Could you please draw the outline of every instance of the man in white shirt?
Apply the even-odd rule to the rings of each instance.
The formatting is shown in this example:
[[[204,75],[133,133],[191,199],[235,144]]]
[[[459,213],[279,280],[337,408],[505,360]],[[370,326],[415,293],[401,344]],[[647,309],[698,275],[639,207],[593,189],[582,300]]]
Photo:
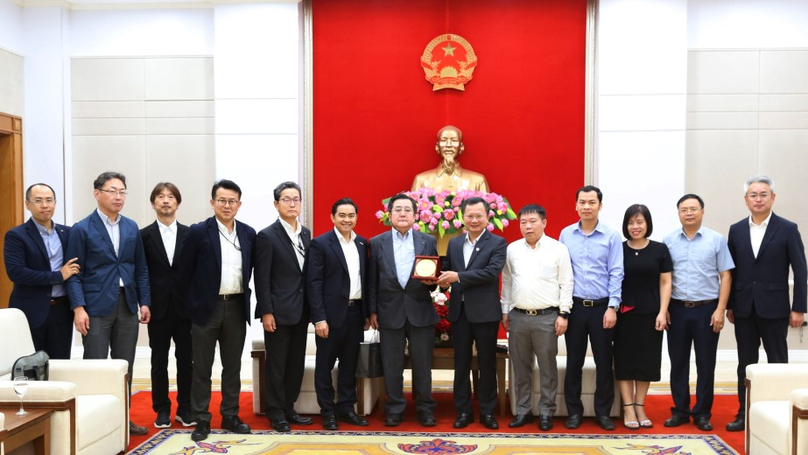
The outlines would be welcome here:
[[[572,307],[573,273],[569,253],[566,246],[544,234],[546,223],[546,212],[543,207],[531,204],[522,208],[519,213],[520,229],[524,238],[511,243],[507,249],[507,258],[502,277],[502,324],[509,332],[509,357],[514,369],[513,384],[517,405],[515,418],[508,425],[512,428],[521,427],[533,421],[531,398],[533,379],[533,355],[537,357],[540,373],[541,395],[539,401],[540,418],[539,428],[545,432],[553,428],[552,416],[556,410],[556,398],[558,386],[558,375],[556,358],[558,350],[558,337],[566,332],[568,318]]]

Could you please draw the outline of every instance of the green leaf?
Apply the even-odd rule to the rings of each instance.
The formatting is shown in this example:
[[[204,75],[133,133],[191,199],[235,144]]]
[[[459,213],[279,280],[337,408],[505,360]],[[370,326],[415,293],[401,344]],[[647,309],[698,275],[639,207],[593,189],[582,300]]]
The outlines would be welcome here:
[[[494,224],[498,229],[503,230],[503,225],[500,219],[498,218],[494,218],[493,221]]]
[[[445,229],[443,228],[442,224],[438,224],[438,230],[440,237],[443,237],[445,233]]]

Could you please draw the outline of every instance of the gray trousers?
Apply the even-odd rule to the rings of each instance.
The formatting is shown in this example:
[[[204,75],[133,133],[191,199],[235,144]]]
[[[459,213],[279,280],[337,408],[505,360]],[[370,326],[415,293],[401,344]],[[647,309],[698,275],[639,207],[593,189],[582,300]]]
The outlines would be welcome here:
[[[403,378],[405,343],[406,338],[412,367],[412,380],[413,394],[417,411],[432,413],[436,405],[435,401],[432,397],[432,382],[431,369],[434,344],[434,326],[420,327],[412,327],[408,321],[402,329],[386,329],[380,328],[380,345],[385,388],[388,396],[385,406],[387,414],[403,414],[406,404],[403,392]]]
[[[211,378],[216,346],[218,341],[222,366],[221,381],[221,399],[220,411],[221,417],[238,416],[239,406],[241,357],[246,337],[246,317],[244,313],[244,297],[217,301],[210,319],[205,326],[192,323],[191,332],[193,348],[193,373],[191,397],[191,405],[196,420],[210,422],[212,416],[209,410],[211,395]]]
[[[131,383],[133,376],[133,365],[135,357],[139,322],[138,315],[131,312],[127,304],[124,292],[120,293],[116,306],[112,313],[106,316],[90,317],[90,327],[86,336],[82,336],[84,351],[83,359],[106,359],[110,356],[114,359],[122,359],[128,361],[129,391],[131,395]]]
[[[558,374],[556,358],[558,351],[558,338],[555,334],[555,322],[557,318],[557,313],[533,316],[525,314],[515,310],[511,310],[508,315],[509,325],[509,359],[513,367],[513,383],[517,414],[532,414],[533,366],[533,360],[534,354],[538,362],[540,377],[540,394],[539,405],[540,415],[553,416],[557,408],[556,401],[558,386]]]

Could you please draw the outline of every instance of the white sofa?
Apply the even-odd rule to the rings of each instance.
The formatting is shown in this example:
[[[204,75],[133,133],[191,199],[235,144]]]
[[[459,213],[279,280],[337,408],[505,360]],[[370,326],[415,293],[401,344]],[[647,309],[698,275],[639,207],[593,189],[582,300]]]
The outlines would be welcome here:
[[[808,455],[808,364],[755,364],[747,366],[746,443],[746,453],[754,455]]]
[[[294,406],[295,411],[301,414],[320,414],[320,409],[314,388],[314,375],[316,352],[315,336],[312,325],[307,336],[305,368],[300,395]],[[253,409],[256,414],[265,414],[265,400],[263,396],[265,353],[265,347],[263,338],[252,340],[252,354]],[[355,408],[358,415],[367,415],[371,413],[379,396],[382,386],[381,382],[382,378],[369,379],[357,378],[357,385],[358,402]],[[332,370],[332,375],[335,385],[337,369]],[[364,336],[368,337],[371,331],[367,331]]]
[[[113,454],[125,451],[129,442],[128,407],[127,362],[122,360],[50,360],[49,381],[31,381],[28,391],[24,398],[25,407],[55,409],[51,420],[51,455],[100,454]],[[0,331],[6,340],[14,340],[14,343],[5,343],[0,353],[0,404],[17,407],[19,400],[14,392],[11,371],[14,362],[17,358],[34,353],[34,349],[25,315],[19,309],[0,309]]]

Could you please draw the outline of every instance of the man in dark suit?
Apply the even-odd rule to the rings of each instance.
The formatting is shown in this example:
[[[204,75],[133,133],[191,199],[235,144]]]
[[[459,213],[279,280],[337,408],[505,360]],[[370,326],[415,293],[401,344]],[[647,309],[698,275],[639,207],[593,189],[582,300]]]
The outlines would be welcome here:
[[[110,353],[113,358],[126,360],[129,364],[128,368],[130,388],[138,334],[138,322],[145,324],[149,323],[151,301],[147,266],[142,241],[136,223],[120,214],[126,198],[126,184],[124,175],[114,172],[103,172],[94,182],[94,196],[98,202],[98,209],[72,227],[68,242],[67,257],[76,258],[82,272],[73,276],[67,281],[67,289],[74,315],[74,326],[83,335],[84,359],[106,359]],[[141,435],[147,432],[146,428],[130,422],[130,434]]]
[[[337,419],[357,426],[365,426],[369,423],[355,413],[354,406],[357,402],[356,371],[359,347],[363,339],[363,332],[368,325],[362,298],[367,258],[367,240],[353,232],[357,218],[357,206],[351,199],[345,198],[333,203],[331,218],[335,228],[312,240],[308,255],[307,276],[308,302],[312,321],[315,325],[316,341],[315,389],[323,420],[323,429],[338,430]],[[339,358],[336,405],[331,371]]]
[[[467,199],[461,205],[466,234],[450,240],[438,284],[442,287],[452,286],[448,319],[452,324],[452,332],[454,343],[454,402],[457,415],[453,428],[464,428],[473,421],[470,375],[473,345],[476,345],[479,369],[478,397],[481,423],[488,429],[495,430],[500,428],[494,415],[497,399],[496,360],[497,333],[502,316],[499,300],[499,277],[506,261],[507,241],[503,238],[487,231],[489,206],[484,199],[475,197]]]
[[[51,221],[57,204],[54,190],[48,184],[38,183],[27,188],[25,195],[26,208],[31,212],[31,217],[27,222],[8,231],[5,236],[4,258],[7,274],[14,285],[9,302],[9,307],[19,309],[25,313],[36,350],[45,350],[52,359],[70,359],[73,315],[69,304],[64,283],[68,278],[78,273],[80,268],[75,257],[64,261],[70,228]]]
[[[796,224],[778,216],[771,211],[775,200],[774,181],[765,175],[757,175],[744,184],[745,202],[750,211],[750,216],[731,226],[728,237],[728,247],[736,266],[732,273],[732,286],[728,306],[727,317],[735,326],[739,365],[737,370],[738,384],[739,411],[734,421],[727,424],[727,431],[743,431],[745,427],[745,372],[747,366],[758,362],[760,344],[762,339],[768,363],[788,363],[787,335],[789,326],[794,328],[802,326],[806,309],[806,283],[808,276],[804,246]],[[794,275],[793,303],[789,303],[789,266]]]
[[[177,406],[176,420],[185,427],[196,425],[191,407],[192,352],[191,341],[191,322],[187,315],[179,277],[179,258],[188,227],[177,222],[176,212],[182,200],[180,191],[172,182],[160,182],[154,188],[150,196],[151,205],[158,219],[140,231],[148,265],[152,298],[151,319],[148,325],[149,343],[151,350],[151,374],[153,410],[158,414],[154,424],[157,429],[171,427],[171,403],[169,399],[168,357],[172,338],[174,342],[177,374]]]
[[[312,418],[298,415],[293,408],[299,395],[304,372],[306,342],[309,317],[306,302],[304,272],[305,260],[311,239],[311,232],[297,220],[302,206],[300,187],[296,183],[287,181],[280,184],[273,190],[274,204],[280,218],[274,223],[260,231],[256,239],[255,266],[257,303],[254,317],[261,319],[264,330],[266,359],[265,376],[265,390],[268,418],[273,429],[279,432],[290,432],[290,423],[308,425],[312,423]]]
[[[371,326],[380,330],[381,347],[383,362],[384,383],[387,393],[385,426],[398,426],[402,421],[406,403],[403,393],[403,375],[405,345],[408,349],[412,365],[412,381],[418,420],[422,426],[429,427],[437,425],[433,412],[436,403],[432,397],[431,367],[434,344],[434,325],[439,319],[431,301],[430,286],[435,286],[436,280],[420,280],[412,278],[416,256],[438,256],[435,238],[412,229],[417,202],[405,194],[398,194],[389,199],[388,206],[392,229],[369,240],[371,248],[368,270],[367,300]]]
[[[247,331],[246,324],[250,324],[250,279],[252,272],[252,250],[256,231],[245,223],[235,221],[235,217],[241,205],[242,190],[235,182],[223,179],[213,184],[210,203],[215,215],[190,227],[185,237],[180,256],[180,281],[185,297],[187,313],[191,320],[191,331],[193,362],[191,401],[193,416],[197,423],[191,437],[195,441],[205,440],[210,432],[211,414],[209,410],[211,394],[211,377],[216,347],[218,341],[222,368],[220,413],[222,417],[221,427],[233,433],[248,434],[252,429],[238,417],[239,407],[241,358]]]

